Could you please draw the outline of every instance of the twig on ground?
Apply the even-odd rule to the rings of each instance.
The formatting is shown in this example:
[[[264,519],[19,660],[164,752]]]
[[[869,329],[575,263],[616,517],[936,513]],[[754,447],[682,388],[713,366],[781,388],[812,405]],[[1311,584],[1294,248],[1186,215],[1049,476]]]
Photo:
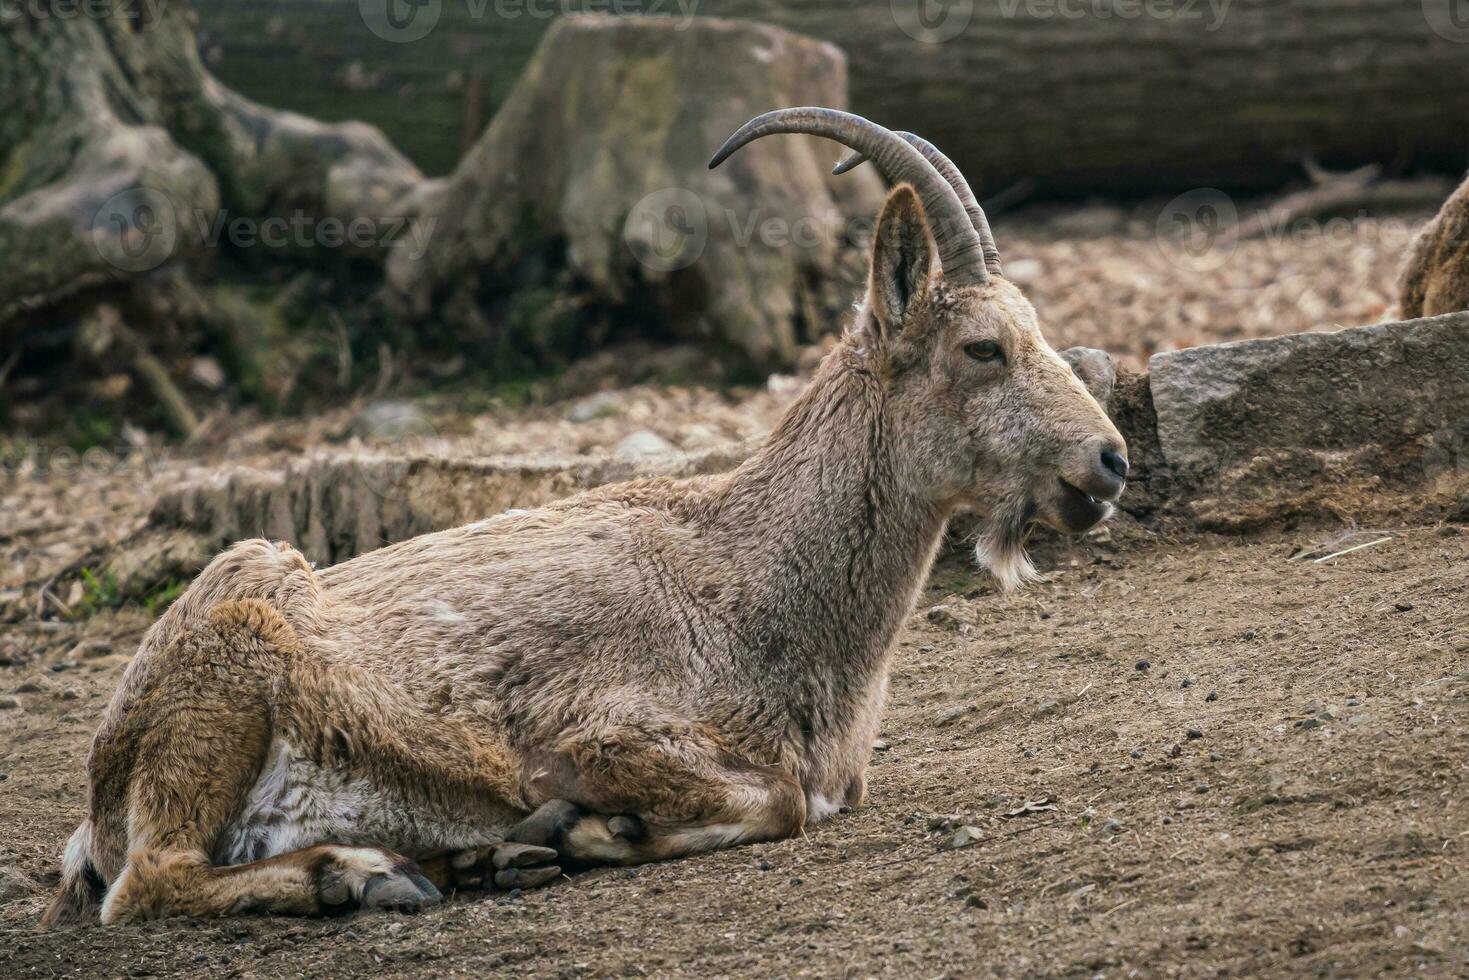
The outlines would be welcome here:
[[[1386,209],[1438,203],[1451,191],[1449,182],[1436,178],[1397,180],[1380,180],[1381,168],[1374,163],[1345,173],[1330,173],[1308,161],[1304,165],[1313,183],[1310,188],[1285,195],[1264,210],[1241,222],[1236,235],[1237,240],[1247,240],[1277,234],[1288,229],[1292,223],[1350,209]]]
[[[1337,557],[1393,540],[1390,536],[1377,539],[1329,554],[1323,557],[1314,559],[1312,563],[1321,563]]]

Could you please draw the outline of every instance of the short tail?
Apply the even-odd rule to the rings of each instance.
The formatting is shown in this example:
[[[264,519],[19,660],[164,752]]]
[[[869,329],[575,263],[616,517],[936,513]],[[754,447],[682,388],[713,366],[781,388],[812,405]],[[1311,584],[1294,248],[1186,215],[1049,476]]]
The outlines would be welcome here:
[[[43,929],[64,928],[96,917],[105,891],[105,884],[93,866],[91,858],[93,828],[90,816],[75,831],[69,841],[62,860],[62,876],[54,897],[40,924]]]

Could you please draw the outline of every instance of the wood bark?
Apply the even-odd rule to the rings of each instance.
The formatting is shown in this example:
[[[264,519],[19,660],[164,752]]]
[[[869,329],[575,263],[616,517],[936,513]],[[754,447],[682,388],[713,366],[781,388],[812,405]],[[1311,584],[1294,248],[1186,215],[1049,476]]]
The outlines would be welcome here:
[[[756,19],[839,44],[849,57],[852,108],[886,125],[907,128],[935,141],[987,196],[1032,178],[1031,195],[1152,194],[1212,185],[1227,190],[1272,190],[1297,178],[1303,157],[1342,170],[1374,161],[1390,175],[1420,167],[1458,174],[1469,161],[1469,21],[1454,25],[1455,0],[704,0],[692,6],[696,15]],[[487,72],[487,111],[491,116],[531,57],[536,39],[552,22],[543,12],[609,7],[607,0],[529,0],[524,4],[442,0],[434,30],[411,44],[388,44],[364,28],[356,0],[195,0],[220,52],[219,70],[250,96],[320,115],[351,114],[383,126],[395,143],[431,171],[444,172],[457,153],[463,92],[446,83],[449,76],[476,68]],[[356,60],[383,76],[376,92],[333,90],[330,78]],[[683,17],[687,1],[626,0],[616,6]],[[935,29],[925,40],[912,36],[920,8]],[[268,36],[267,23],[285,26]]]
[[[1212,6],[1207,0],[947,0],[952,17],[971,10],[966,24],[952,39],[931,43],[913,39],[894,23],[921,3],[941,7],[939,0],[725,0],[717,5],[722,15],[760,18],[837,43],[850,55],[853,106],[882,123],[907,128],[933,139],[986,194],[1020,181],[1034,180],[1034,196],[1103,193],[1147,194],[1208,185],[1228,190],[1272,188],[1296,178],[1303,157],[1340,167],[1371,162],[1401,169],[1417,165],[1459,172],[1469,160],[1469,24],[1457,31],[1447,17],[1452,0],[1240,0]]]
[[[46,310],[89,289],[136,281],[163,267],[187,264],[219,249],[208,233],[219,219],[307,216],[310,220],[388,217],[401,197],[421,181],[421,173],[372,127],[359,123],[326,124],[256,104],[219,84],[200,64],[188,6],[101,0],[83,5],[38,0],[5,8],[0,36],[0,90],[7,103],[0,124],[0,338],[35,311]]]

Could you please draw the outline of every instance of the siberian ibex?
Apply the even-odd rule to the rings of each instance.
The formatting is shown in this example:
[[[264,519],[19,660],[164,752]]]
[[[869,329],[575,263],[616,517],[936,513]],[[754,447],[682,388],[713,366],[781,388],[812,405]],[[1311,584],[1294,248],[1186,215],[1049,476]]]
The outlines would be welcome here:
[[[1405,319],[1436,315],[1469,309],[1469,178],[1446,201],[1438,213],[1413,242],[1399,279],[1399,315]]]
[[[990,230],[962,177],[941,157],[855,115],[805,107],[763,114],[735,132],[710,165],[769,133],[817,133],[860,151],[896,183],[877,223],[867,295],[850,328],[758,453],[726,476],[634,482],[403,542],[317,573],[286,544],[244,541],[218,556],[148,633],[112,701],[89,756],[90,810],[71,840],[47,924],[77,920],[100,902],[103,922],[253,910],[314,915],[344,908],[432,903],[444,888],[532,886],[559,875],[558,862],[643,862],[788,835],[861,800],[896,634],[915,601],[951,513],[966,507],[983,515],[982,558],[1008,584],[1028,573],[1022,535],[1032,520],[1075,533],[1106,518],[1125,483],[1125,445],[1106,415],[1041,335],[1032,306],[1002,275]]]

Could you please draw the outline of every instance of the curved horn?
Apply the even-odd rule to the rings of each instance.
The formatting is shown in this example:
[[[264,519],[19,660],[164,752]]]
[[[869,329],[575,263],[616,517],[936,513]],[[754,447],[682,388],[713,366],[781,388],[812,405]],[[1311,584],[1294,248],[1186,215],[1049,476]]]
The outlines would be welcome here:
[[[945,278],[956,283],[988,281],[989,275],[983,244],[953,186],[926,161],[919,151],[888,130],[854,114],[826,108],[804,107],[770,111],[748,121],[722,145],[708,164],[712,170],[745,144],[764,136],[782,133],[814,134],[838,141],[871,159],[887,179],[895,183],[908,182],[915,188],[931,221]]]
[[[988,273],[998,276],[1003,275],[997,246],[986,215],[957,166],[932,143],[910,132],[899,131],[895,134],[916,148],[934,168],[954,189],[982,243]],[[844,174],[866,162],[868,157],[859,151],[853,153],[837,164],[831,172],[835,175]]]

